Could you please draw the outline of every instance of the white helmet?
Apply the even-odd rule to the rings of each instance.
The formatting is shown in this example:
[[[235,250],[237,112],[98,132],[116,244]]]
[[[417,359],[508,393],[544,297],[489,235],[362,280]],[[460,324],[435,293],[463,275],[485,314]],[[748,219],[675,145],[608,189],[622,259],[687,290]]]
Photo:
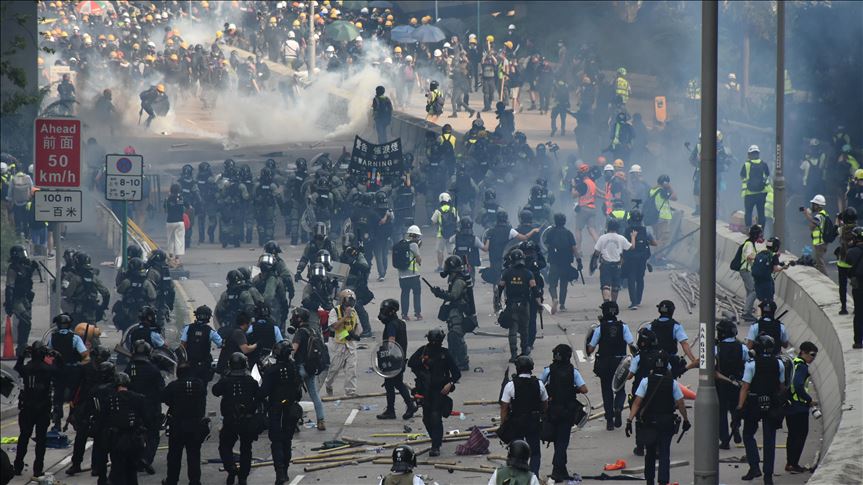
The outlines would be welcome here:
[[[433,53],[434,57],[441,57],[442,55],[442,51],[439,49],[435,49]]]
[[[411,55],[408,55],[405,57],[405,61],[409,62],[413,61],[413,57]]]
[[[640,173],[642,172],[642,168],[640,165],[636,164],[635,164],[633,165],[632,165],[629,171],[629,173]]]
[[[334,47],[331,45],[326,48],[326,52],[331,53],[335,51]]]
[[[451,48],[451,44],[449,42],[445,42],[443,45],[443,48]]]
[[[754,145],[750,145],[747,151],[747,153],[752,153],[756,152],[760,153],[760,150],[758,146],[753,144]]]
[[[409,235],[413,235],[420,236],[422,235],[421,230],[418,225],[412,225],[407,229],[406,234]]]
[[[228,30],[236,30],[237,28],[235,24],[231,23],[230,23],[228,27]]]
[[[516,30],[516,28],[514,24],[511,24],[508,26],[508,30]]]
[[[471,38],[475,38],[477,37],[476,34],[472,33],[470,34],[469,34],[468,38],[471,39]]]
[[[385,64],[393,64],[393,59],[389,57],[386,57],[383,62]]]
[[[364,39],[360,36],[358,36],[354,39],[355,41],[356,42],[360,42],[360,44],[363,40]]]
[[[606,164],[603,169],[603,171],[614,171],[614,166],[611,164]]]
[[[820,194],[814,196],[810,202],[811,204],[815,204],[823,207],[826,206],[826,200],[824,196]]]
[[[728,79],[731,81],[736,81],[736,74],[734,73],[729,73],[728,75]]]
[[[7,173],[8,169],[8,167],[7,163],[3,162],[0,162],[0,173],[4,173],[3,174]]]
[[[444,192],[439,195],[439,202],[450,202],[451,200],[451,195],[446,192]]]
[[[289,31],[288,34],[288,39],[295,39],[296,35],[294,32],[295,31]]]
[[[362,7],[360,11],[361,14],[368,14],[369,12],[369,11],[367,7]]]

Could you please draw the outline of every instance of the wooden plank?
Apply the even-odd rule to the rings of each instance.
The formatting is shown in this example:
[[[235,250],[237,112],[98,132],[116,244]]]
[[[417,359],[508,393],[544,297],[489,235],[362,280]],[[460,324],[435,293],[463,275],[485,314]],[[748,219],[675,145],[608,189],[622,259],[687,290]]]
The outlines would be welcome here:
[[[487,468],[473,467],[454,465],[436,464],[433,466],[437,469],[441,469],[449,471],[461,471],[483,473],[493,473],[495,469],[493,468]]]
[[[322,397],[321,400],[323,402],[331,402],[345,400],[359,399],[377,397],[385,396],[387,394],[384,392],[379,392],[377,393],[359,394],[348,396],[330,396]]]
[[[621,469],[620,472],[622,474],[639,474],[644,472],[644,466],[640,466],[636,467],[632,467]],[[689,460],[677,460],[670,462],[670,468],[685,466],[689,465]]]

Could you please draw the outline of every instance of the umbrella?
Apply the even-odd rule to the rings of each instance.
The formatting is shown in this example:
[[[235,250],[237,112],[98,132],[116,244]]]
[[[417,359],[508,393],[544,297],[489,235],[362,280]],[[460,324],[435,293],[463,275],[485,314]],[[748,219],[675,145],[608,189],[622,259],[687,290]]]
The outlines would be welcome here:
[[[390,33],[390,37],[392,41],[400,43],[413,43],[415,40],[413,34],[416,29],[409,25],[400,25],[393,28]]]
[[[413,32],[413,39],[422,43],[434,43],[442,41],[446,38],[446,34],[439,28],[433,25],[426,24],[419,27]]]
[[[393,3],[389,1],[381,0],[376,0],[369,2],[369,6],[373,8],[385,9],[388,8],[393,8]]]
[[[446,18],[438,21],[433,25],[441,29],[445,32],[454,35],[460,36],[464,34],[467,30],[466,24],[460,19],[456,18]]]
[[[87,0],[85,1],[81,1],[76,5],[75,9],[79,14],[86,15],[104,15],[110,12],[115,12],[114,6],[110,2],[102,0]]]
[[[360,34],[359,30],[351,22],[340,20],[326,26],[324,32],[324,37],[331,41],[338,41],[349,42],[355,40]]]

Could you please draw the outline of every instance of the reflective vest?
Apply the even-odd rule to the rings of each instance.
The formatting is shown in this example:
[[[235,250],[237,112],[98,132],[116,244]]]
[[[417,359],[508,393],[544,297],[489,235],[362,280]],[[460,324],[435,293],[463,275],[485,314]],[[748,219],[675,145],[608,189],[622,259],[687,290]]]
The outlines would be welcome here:
[[[340,330],[336,331],[335,336],[336,342],[343,344],[347,343],[347,336],[356,328],[357,322],[357,316],[356,312],[352,310],[349,318],[347,322]],[[337,318],[342,319],[342,311],[341,306],[336,306],[335,309]]]
[[[445,141],[449,142],[453,147],[455,150],[456,144],[456,137],[450,133],[443,133],[438,139],[438,143],[439,145],[443,143]]]
[[[765,204],[765,217],[769,219],[774,219],[774,192],[772,184],[768,183],[767,188],[767,194]]]
[[[611,210],[610,217],[611,217],[619,221],[626,221],[628,218],[628,212],[622,209],[617,209],[612,211]]]
[[[808,187],[812,183],[817,183],[822,180],[809,180],[810,175],[814,175],[823,180],[823,176],[822,172],[825,164],[826,155],[822,153],[816,156],[812,155],[806,155],[802,164],[801,165],[802,171],[803,169],[802,182],[804,187]]]
[[[808,402],[802,399],[798,394],[798,390],[794,384],[798,366],[802,364],[806,364],[804,360],[799,357],[795,357],[792,362],[793,362],[793,372],[791,380],[790,390],[791,400],[795,402],[806,404],[808,405]],[[809,376],[808,371],[806,377],[804,381],[804,389],[808,395],[809,389]]]
[[[669,201],[670,200],[662,196],[661,187],[655,187],[649,190],[649,195],[653,200],[659,212],[659,218],[662,220],[666,220],[670,221],[673,217]]]
[[[813,246],[825,244],[823,237],[824,226],[827,218],[829,217],[828,213],[823,209],[816,214],[816,215],[821,217],[819,223],[816,227],[812,229],[811,234],[812,242]]]
[[[593,209],[595,208],[596,192],[597,188],[595,182],[587,176],[584,180],[584,183],[587,188],[587,193],[579,196],[578,201],[578,207],[585,207]]]
[[[751,170],[752,165],[760,165],[766,163],[759,159],[753,160],[746,160],[744,163],[744,176],[742,179],[742,196],[764,193],[768,191],[768,186],[770,185],[770,181],[769,176],[765,177],[765,186],[762,190],[758,191],[750,191],[747,187],[750,176]]]
[[[628,101],[628,98],[630,94],[630,87],[628,81],[623,77],[618,77],[616,80],[616,85],[615,94],[621,97],[622,101],[624,102]]]

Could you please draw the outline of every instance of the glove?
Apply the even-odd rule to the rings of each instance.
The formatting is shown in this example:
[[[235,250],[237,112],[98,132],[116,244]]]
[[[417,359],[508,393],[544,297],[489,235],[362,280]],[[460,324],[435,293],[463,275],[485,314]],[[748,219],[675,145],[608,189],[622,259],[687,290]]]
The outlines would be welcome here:
[[[691,424],[690,421],[686,420],[684,420],[682,426],[682,432],[684,432],[684,433],[690,429],[691,428]]]
[[[302,280],[302,276],[301,272],[298,271],[294,276],[294,280],[295,282],[299,282]]]
[[[580,273],[583,269],[583,263],[581,258],[577,258],[576,260],[577,264],[576,268]]]
[[[732,418],[736,421],[741,421],[743,417],[743,411],[744,410],[735,408],[732,412]]]
[[[434,287],[431,289],[434,296],[441,299],[445,299],[446,293],[442,288],[436,287]]]
[[[626,437],[630,437],[632,434],[632,421],[627,419],[625,429],[625,433]],[[688,420],[684,425],[688,424]]]

